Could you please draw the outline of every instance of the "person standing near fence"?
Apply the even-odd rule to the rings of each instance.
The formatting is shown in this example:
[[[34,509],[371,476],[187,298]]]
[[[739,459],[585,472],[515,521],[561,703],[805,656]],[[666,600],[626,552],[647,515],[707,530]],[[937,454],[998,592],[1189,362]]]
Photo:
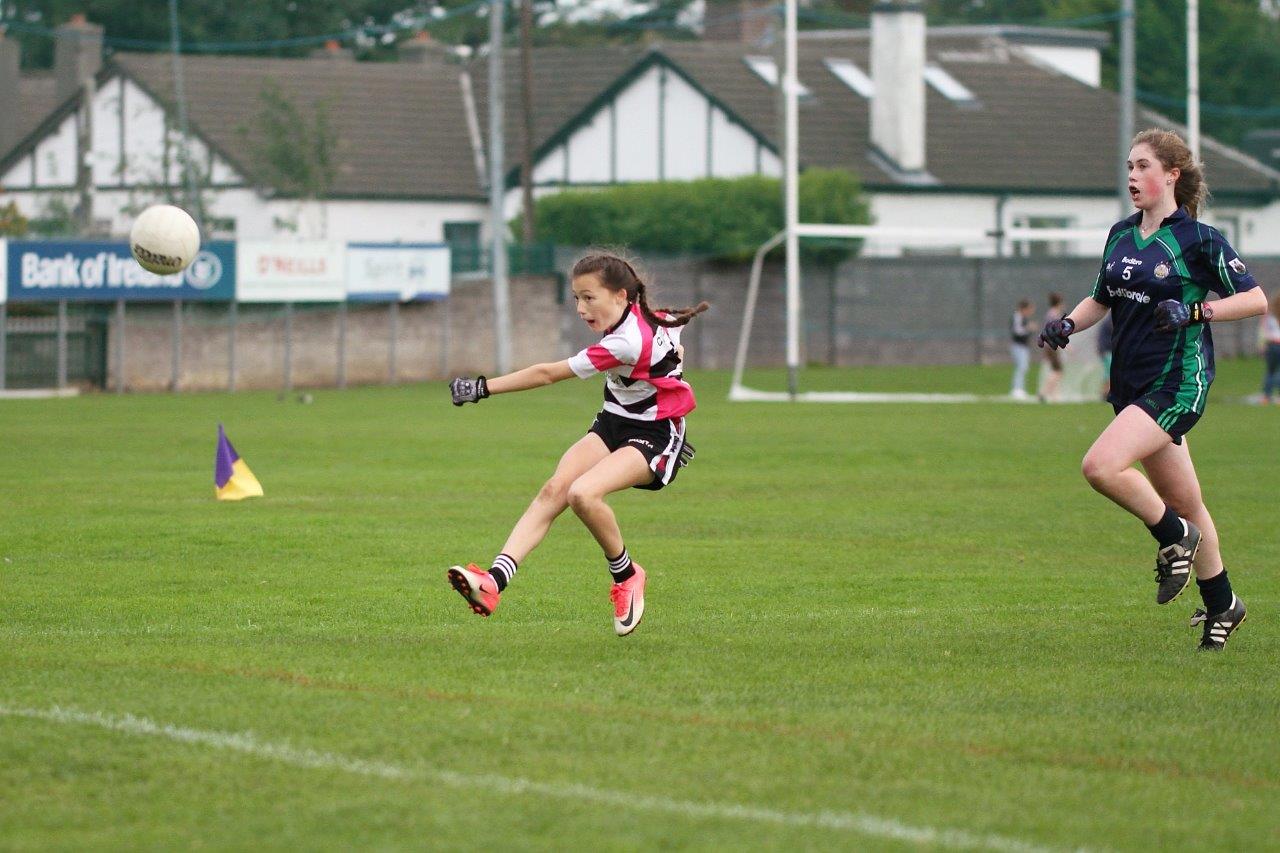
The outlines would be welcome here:
[[[1024,400],[1029,397],[1025,389],[1025,382],[1030,360],[1030,341],[1033,333],[1032,318],[1035,308],[1031,300],[1024,298],[1019,301],[1011,317],[1010,326],[1011,343],[1010,350],[1014,366],[1010,396],[1017,400]]]
[[[1280,291],[1272,296],[1269,310],[1264,317],[1260,332],[1262,339],[1265,370],[1262,399],[1265,404],[1280,403]]]
[[[1195,219],[1208,192],[1200,167],[1183,140],[1173,132],[1152,129],[1136,135],[1128,159],[1128,187],[1138,213],[1112,226],[1092,292],[1064,317],[1047,321],[1038,343],[1052,350],[1067,346],[1071,334],[1096,325],[1109,310],[1115,325],[1110,400],[1117,415],[1084,456],[1082,472],[1093,488],[1142,520],[1158,544],[1155,571],[1157,604],[1168,604],[1187,588],[1193,569],[1205,608],[1193,615],[1192,624],[1203,624],[1201,650],[1221,650],[1246,617],[1245,604],[1234,594],[1222,559],[1215,525],[1205,506],[1185,436],[1203,414],[1215,369],[1210,324],[1256,316],[1266,310],[1267,299],[1244,264],[1220,232]],[[1211,290],[1223,298],[1214,302],[1204,301]],[[1146,476],[1133,467],[1140,462]]]
[[[645,570],[629,556],[615,515],[604,499],[611,494],[630,488],[657,491],[670,484],[695,453],[687,437],[685,416],[696,407],[693,390],[684,379],[680,328],[708,307],[706,301],[685,309],[651,309],[644,284],[630,261],[611,252],[597,252],[581,258],[573,267],[571,285],[578,316],[602,339],[565,361],[539,364],[499,377],[455,378],[450,384],[453,404],[477,403],[491,395],[526,390],[577,377],[585,379],[605,372],[604,405],[586,434],[565,451],[555,471],[520,518],[488,571],[474,564],[449,568],[447,579],[477,615],[490,616],[523,559],[542,541],[556,518],[570,506],[602,548],[613,583],[610,593],[616,634],[623,637],[638,627],[644,612]]]
[[[1063,370],[1062,357],[1055,349],[1049,348],[1044,351],[1044,364],[1043,371],[1039,384],[1039,398],[1041,402],[1058,402]],[[1045,323],[1062,319],[1064,300],[1062,295],[1056,292],[1049,292],[1048,297],[1049,307],[1045,316]]]

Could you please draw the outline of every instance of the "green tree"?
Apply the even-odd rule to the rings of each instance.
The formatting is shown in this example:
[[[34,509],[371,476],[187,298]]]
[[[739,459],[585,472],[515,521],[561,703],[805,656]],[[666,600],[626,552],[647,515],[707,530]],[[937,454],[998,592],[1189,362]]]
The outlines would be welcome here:
[[[537,238],[565,245],[623,244],[641,251],[693,254],[738,261],[750,258],[760,245],[784,227],[780,183],[776,178],[753,176],[734,179],[708,179],[686,182],[662,182],[627,184],[596,191],[569,190],[537,200]],[[809,169],[802,174],[800,184],[801,219],[841,224],[864,224],[870,221],[869,209],[857,177],[846,171]],[[847,241],[819,246],[806,241],[804,248],[809,259],[834,264],[858,249],[857,244]]]
[[[16,202],[11,201],[6,205],[0,207],[0,237],[21,237],[27,233],[29,221],[17,208]]]
[[[387,24],[398,14],[423,14],[435,3],[416,3],[411,0],[260,0],[251,3],[234,0],[208,0],[204,2],[184,2],[179,5],[179,28],[183,42],[256,42],[302,38],[341,32],[357,26]],[[21,41],[24,67],[48,68],[53,62],[53,38],[30,30],[34,28],[55,28],[76,13],[84,13],[89,21],[104,26],[106,38],[167,42],[170,38],[167,0],[0,0],[0,21],[14,21],[22,24],[9,33]],[[280,45],[260,53],[282,56],[305,55],[315,44]],[[361,49],[371,51],[377,46],[370,42]]]
[[[250,125],[237,128],[251,151],[253,176],[260,184],[273,188],[285,195],[310,200],[321,200],[327,196],[336,176],[337,135],[329,117],[329,103],[324,100],[315,101],[311,110],[305,110],[283,91],[275,80],[267,80],[259,94],[261,107]]]

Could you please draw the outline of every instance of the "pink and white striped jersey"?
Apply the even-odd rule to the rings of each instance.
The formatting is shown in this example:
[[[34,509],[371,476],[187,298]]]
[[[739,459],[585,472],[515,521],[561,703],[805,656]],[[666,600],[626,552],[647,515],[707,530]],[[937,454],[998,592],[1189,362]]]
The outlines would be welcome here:
[[[604,410],[633,420],[650,421],[682,417],[695,408],[696,402],[691,386],[681,378],[683,366],[677,349],[681,328],[650,325],[637,304],[631,303],[620,321],[602,337],[601,341],[586,348],[569,359],[569,366],[579,378],[588,378],[600,372],[606,373]]]

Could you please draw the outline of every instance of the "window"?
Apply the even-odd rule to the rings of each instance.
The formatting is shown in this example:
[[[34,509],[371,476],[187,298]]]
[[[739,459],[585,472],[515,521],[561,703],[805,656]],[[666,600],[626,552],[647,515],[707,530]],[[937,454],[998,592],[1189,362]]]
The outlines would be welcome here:
[[[744,61],[753,72],[772,88],[777,88],[779,79],[779,72],[775,61],[771,56],[744,56]],[[811,98],[813,93],[798,80],[798,98]]]
[[[454,273],[478,272],[484,267],[484,252],[481,243],[481,223],[474,221],[464,221],[460,222],[445,222],[443,229],[445,242],[449,244],[451,252],[451,265]]]
[[[869,99],[874,96],[875,88],[873,80],[860,68],[850,60],[842,58],[827,58],[823,60],[828,70],[855,92],[863,98]]]
[[[924,68],[924,76],[927,83],[949,100],[958,104],[967,105],[977,105],[977,100],[973,93],[940,66],[929,64]]]

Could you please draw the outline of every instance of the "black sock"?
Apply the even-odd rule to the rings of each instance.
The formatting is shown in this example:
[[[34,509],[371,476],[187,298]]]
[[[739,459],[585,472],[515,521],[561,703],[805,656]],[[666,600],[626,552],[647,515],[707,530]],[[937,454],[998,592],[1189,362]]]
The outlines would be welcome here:
[[[1232,605],[1233,593],[1225,568],[1222,572],[1206,580],[1197,579],[1197,584],[1208,615],[1214,615],[1225,611]]]
[[[507,554],[503,553],[494,558],[490,573],[494,580],[500,593],[504,590],[517,571],[518,565],[516,561]]]
[[[622,552],[616,557],[608,558],[609,569],[615,584],[622,583],[632,577],[635,573],[632,561],[627,550],[624,545]]]
[[[1159,544],[1163,548],[1178,542],[1187,532],[1182,520],[1174,510],[1166,505],[1164,516],[1155,525],[1148,525],[1148,529]]]

